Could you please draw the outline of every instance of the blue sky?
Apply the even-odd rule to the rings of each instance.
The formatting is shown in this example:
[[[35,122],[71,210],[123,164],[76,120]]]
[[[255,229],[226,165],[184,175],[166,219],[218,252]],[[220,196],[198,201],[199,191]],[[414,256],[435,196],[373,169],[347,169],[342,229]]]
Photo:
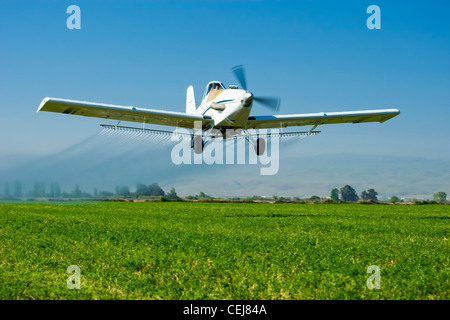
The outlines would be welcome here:
[[[346,152],[364,154],[380,154],[450,160],[449,136],[450,94],[450,26],[448,22],[450,3],[440,1],[137,1],[1,1],[0,6],[0,156],[23,154],[51,154],[98,133],[105,120],[48,113],[35,113],[40,101],[46,96],[184,112],[186,87],[193,84],[198,101],[207,82],[220,79],[227,85],[237,83],[229,69],[238,64],[245,64],[249,89],[257,95],[278,95],[283,100],[278,114],[393,108],[400,108],[401,115],[383,124],[335,125],[323,126],[321,135],[303,140],[289,155],[298,156]],[[66,28],[67,6],[77,4],[81,10],[81,30],[70,30]],[[373,3],[381,8],[381,30],[368,30],[366,8]],[[269,110],[254,106],[252,114],[269,114]]]

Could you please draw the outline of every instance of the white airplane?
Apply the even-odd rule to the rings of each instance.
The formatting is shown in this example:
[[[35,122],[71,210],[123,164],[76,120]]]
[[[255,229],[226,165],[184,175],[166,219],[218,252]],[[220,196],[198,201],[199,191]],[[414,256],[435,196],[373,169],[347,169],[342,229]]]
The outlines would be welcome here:
[[[327,112],[300,114],[257,116],[250,116],[250,112],[255,101],[275,111],[279,109],[280,99],[276,97],[261,97],[255,96],[247,90],[246,80],[243,65],[231,68],[241,87],[231,84],[228,89],[219,81],[212,81],[207,84],[200,106],[196,107],[193,86],[187,87],[186,108],[186,113],[98,103],[46,97],[42,100],[36,112],[43,111],[109,119],[161,125],[193,129],[191,145],[196,153],[201,153],[208,135],[198,135],[200,122],[202,132],[209,132],[213,129],[220,131],[225,139],[230,136],[225,135],[232,129],[240,135],[244,135],[254,146],[257,155],[263,154],[265,147],[264,138],[250,134],[247,130],[254,129],[283,128],[295,126],[313,126],[311,130],[304,132],[290,132],[282,133],[278,135],[315,134],[319,132],[314,130],[318,125],[344,123],[384,122],[400,114],[398,109],[365,110],[359,111],[335,112]],[[149,130],[153,132],[168,133],[168,131]],[[102,126],[111,127],[107,125]]]

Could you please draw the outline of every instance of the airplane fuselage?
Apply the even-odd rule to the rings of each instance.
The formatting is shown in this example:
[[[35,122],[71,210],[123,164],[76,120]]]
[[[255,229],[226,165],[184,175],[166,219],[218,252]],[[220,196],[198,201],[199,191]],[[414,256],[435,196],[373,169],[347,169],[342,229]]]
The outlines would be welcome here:
[[[246,90],[238,89],[211,89],[202,101],[201,105],[197,108],[197,114],[208,117],[214,120],[213,128],[245,128],[253,103],[253,95]]]

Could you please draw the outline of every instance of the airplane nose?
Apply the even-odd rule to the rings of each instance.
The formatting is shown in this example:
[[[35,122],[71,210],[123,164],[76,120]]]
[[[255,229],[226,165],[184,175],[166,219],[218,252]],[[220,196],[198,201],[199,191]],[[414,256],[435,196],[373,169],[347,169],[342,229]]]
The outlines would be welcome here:
[[[251,93],[247,92],[246,92],[243,97],[243,106],[246,107],[250,107],[252,105],[253,99],[253,95]]]

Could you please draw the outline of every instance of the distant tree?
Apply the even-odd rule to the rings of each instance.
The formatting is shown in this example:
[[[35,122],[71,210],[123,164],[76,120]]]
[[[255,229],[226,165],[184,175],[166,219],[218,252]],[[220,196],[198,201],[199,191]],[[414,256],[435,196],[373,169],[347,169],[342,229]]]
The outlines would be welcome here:
[[[314,195],[309,199],[312,201],[316,201],[320,200],[320,197],[315,195]]]
[[[61,189],[58,183],[56,182],[52,182],[50,188],[50,196],[55,198],[59,198],[61,195]]]
[[[44,197],[45,195],[45,184],[42,182],[35,182],[34,185],[33,191],[32,195],[35,197]]]
[[[115,194],[118,196],[129,197],[130,195],[131,194],[128,186],[117,186],[116,189]]]
[[[122,186],[120,190],[121,195],[125,196],[126,197],[130,196],[130,194],[131,194],[128,186]]]
[[[441,191],[442,192],[438,192],[435,194],[433,196],[434,201],[438,202],[439,203],[445,203],[447,199],[447,195],[446,193]]]
[[[363,200],[369,200],[367,191],[363,191],[360,196],[360,199]]]
[[[330,196],[331,200],[336,202],[339,201],[339,190],[337,188],[333,188],[331,191],[331,195]]]
[[[6,197],[10,197],[11,193],[10,195],[10,187],[8,182],[6,182],[4,188],[4,196]]]
[[[71,196],[71,197],[76,198],[81,198],[83,195],[83,193],[80,189],[78,185],[76,185],[74,190],[72,191]]]
[[[393,196],[390,198],[390,202],[392,203],[396,203],[401,201],[400,200],[397,196]]]
[[[152,183],[151,185],[147,186],[141,183],[138,183],[136,187],[136,191],[135,193],[136,197],[143,196],[165,196],[165,192],[164,191],[158,184],[159,183]]]
[[[154,183],[150,185],[149,185],[148,189],[149,189],[150,196],[165,196],[165,192],[164,191],[158,184],[159,183]]]
[[[149,195],[149,191],[147,186],[141,183],[139,183],[136,185],[136,189],[135,193],[136,197],[142,196],[146,196]]]
[[[174,187],[172,187],[167,195],[167,198],[172,199],[177,199],[179,198],[176,192]]]
[[[364,191],[361,194],[361,199],[363,200],[367,200],[378,201],[377,197],[378,193],[373,189],[368,189],[370,190]]]
[[[350,185],[346,185],[340,189],[341,195],[341,199],[346,202],[355,202],[359,200],[359,198],[355,190]]]
[[[80,197],[85,198],[92,198],[92,195],[89,193],[85,191],[82,191],[82,196]]]
[[[105,198],[115,195],[111,192],[107,191],[101,191],[98,193],[99,197]]]
[[[197,197],[197,199],[209,199],[213,198],[211,196],[204,193],[205,192],[200,192]]]
[[[14,197],[21,197],[22,195],[22,186],[21,184],[17,179],[14,183],[14,194],[13,192]]]

